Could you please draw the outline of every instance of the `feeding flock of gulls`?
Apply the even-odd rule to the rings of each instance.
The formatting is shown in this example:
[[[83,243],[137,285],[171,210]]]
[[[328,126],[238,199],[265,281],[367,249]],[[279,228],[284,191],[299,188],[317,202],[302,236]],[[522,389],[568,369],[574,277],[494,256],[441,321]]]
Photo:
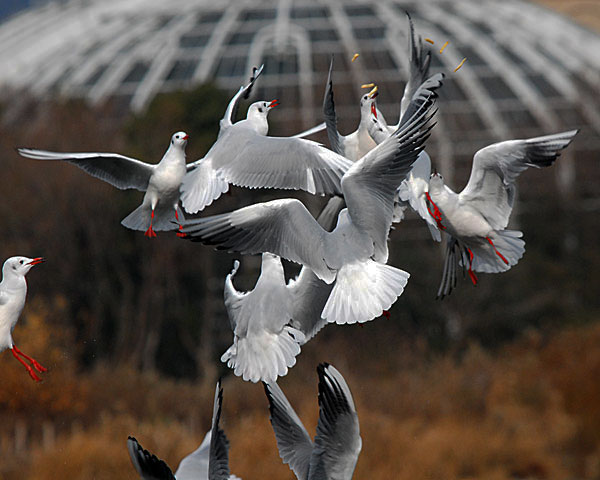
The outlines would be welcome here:
[[[175,132],[161,161],[155,165],[114,153],[59,153],[26,148],[17,149],[22,156],[39,160],[64,160],[120,189],[135,189],[145,192],[142,204],[121,222],[127,228],[143,231],[147,237],[157,237],[155,232],[175,230],[180,237],[242,254],[262,254],[261,273],[252,292],[239,292],[232,283],[240,264],[237,260],[225,280],[224,301],[234,335],[233,343],[221,358],[238,376],[253,382],[263,381],[280,456],[300,479],[351,479],[361,447],[358,420],[351,392],[340,372],[327,363],[318,366],[320,412],[316,436],[313,442],[275,380],[293,366],[302,346],[328,323],[347,324],[366,322],[385,314],[402,293],[409,279],[409,273],[388,264],[388,236],[393,223],[401,222],[409,205],[425,220],[435,242],[446,236],[446,253],[438,295],[441,299],[455,289],[459,272],[467,273],[474,284],[478,283],[475,272],[500,273],[516,265],[525,252],[522,232],[506,229],[514,203],[516,177],[528,167],[549,167],[575,136],[577,130],[520,140],[509,140],[487,146],[475,153],[468,185],[458,194],[445,185],[441,174],[431,174],[431,161],[424,147],[433,127],[438,89],[443,88],[444,73],[428,74],[431,55],[415,32],[409,16],[409,76],[401,103],[398,123],[389,126],[376,105],[377,87],[373,84],[363,86],[372,89],[360,99],[360,123],[356,131],[345,136],[337,132],[331,62],[322,108],[331,149],[301,137],[268,137],[268,114],[278,101],[252,103],[244,120],[234,121],[239,102],[248,97],[263,68],[255,68],[248,84],[241,87],[231,100],[220,123],[219,137],[204,158],[186,165],[185,149],[189,136],[183,132]],[[219,381],[215,394],[212,427],[198,449],[182,460],[176,472],[130,437],[127,445],[133,465],[142,479],[235,479],[228,467],[228,440],[219,425],[223,392]],[[0,287],[0,352],[8,348],[36,382],[46,370],[38,361],[20,351],[12,340],[12,332],[24,306],[27,289],[25,275],[44,258],[11,257],[4,262]],[[316,220],[298,199],[281,199],[250,205],[228,213],[211,216],[183,216],[197,214],[229,190],[229,184],[250,188],[300,189],[313,194],[333,196]],[[281,258],[303,265],[298,277],[286,283]]]

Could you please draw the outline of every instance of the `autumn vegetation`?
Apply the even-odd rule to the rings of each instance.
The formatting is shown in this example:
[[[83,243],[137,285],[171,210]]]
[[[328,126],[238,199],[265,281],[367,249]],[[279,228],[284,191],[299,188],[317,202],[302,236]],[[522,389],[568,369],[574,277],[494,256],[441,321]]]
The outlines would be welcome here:
[[[162,233],[153,241],[118,224],[143,198],[139,192],[119,191],[69,165],[38,162],[18,157],[13,148],[23,146],[66,151],[115,151],[151,162],[158,162],[173,131],[189,132],[188,160],[200,158],[213,143],[228,94],[205,85],[193,91],[159,96],[144,114],[123,114],[117,103],[91,107],[75,100],[37,101],[20,92],[6,96],[0,107],[0,240],[2,259],[17,254],[46,257],[48,262],[29,273],[29,301],[13,335],[20,348],[50,368],[43,383],[35,384],[7,351],[0,355],[0,480],[135,479],[124,444],[130,434],[176,468],[179,460],[198,446],[209,427],[215,380],[224,377],[224,427],[231,441],[231,470],[243,478],[294,478],[277,454],[262,386],[243,382],[218,361],[232,338],[222,302],[222,282],[236,257]],[[335,365],[347,378],[357,403],[363,444],[355,479],[563,478],[600,478],[600,360],[598,216],[591,182],[600,172],[591,158],[576,162],[579,189],[566,199],[558,193],[552,169],[523,173],[515,223],[524,231],[528,251],[517,267],[502,275],[482,275],[476,289],[466,278],[444,302],[434,300],[442,265],[440,246],[429,240],[426,226],[412,215],[391,234],[390,262],[412,273],[406,292],[391,309],[392,319],[380,318],[363,326],[327,327],[303,349],[297,364],[280,383],[312,434],[317,421],[316,365],[325,360]],[[208,210],[212,213],[279,196],[283,193],[233,190]],[[258,275],[259,258],[243,258],[238,286],[251,289]],[[315,214],[325,200],[301,195]]]

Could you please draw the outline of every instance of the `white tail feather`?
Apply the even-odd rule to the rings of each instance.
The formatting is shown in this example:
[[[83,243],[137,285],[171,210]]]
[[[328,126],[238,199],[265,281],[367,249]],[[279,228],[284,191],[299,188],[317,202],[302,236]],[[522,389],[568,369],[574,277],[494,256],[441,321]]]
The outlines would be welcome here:
[[[261,381],[272,383],[276,381],[278,376],[283,376],[287,374],[288,369],[296,363],[296,357],[300,352],[300,344],[304,342],[304,334],[291,326],[285,326],[279,334],[275,334],[264,331],[259,334],[246,337],[236,337],[232,346],[222,355],[221,360],[234,370],[235,375],[240,376],[246,381],[256,382]]]
[[[155,209],[152,225],[155,231],[170,231],[178,228],[176,223],[175,210],[171,205],[159,203]],[[150,227],[151,211],[150,205],[143,203],[120,222],[122,225],[132,230],[145,231]]]
[[[211,162],[207,160],[202,160],[195,169],[185,175],[181,187],[181,198],[182,204],[185,210],[192,214],[202,210],[218,198],[229,189],[229,184],[225,180],[221,178],[213,168]]]
[[[525,243],[521,238],[523,232],[511,230],[503,230],[501,231],[496,231],[490,237],[497,251],[507,260],[508,264],[498,255],[492,246],[485,239],[485,243],[471,248],[473,253],[473,262],[472,269],[477,272],[492,273],[496,273],[506,271],[518,263],[524,254],[525,250]]]
[[[384,310],[388,310],[391,306],[402,293],[408,281],[410,274],[394,267],[376,262],[372,260],[368,260],[345,265],[338,271],[335,285],[323,310],[322,317],[331,323],[343,324],[360,323],[368,321],[381,315]]]

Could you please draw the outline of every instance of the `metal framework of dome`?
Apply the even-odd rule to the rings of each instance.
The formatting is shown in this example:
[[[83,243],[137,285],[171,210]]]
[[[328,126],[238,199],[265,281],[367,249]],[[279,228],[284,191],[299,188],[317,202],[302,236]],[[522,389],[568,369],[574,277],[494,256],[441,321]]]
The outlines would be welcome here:
[[[95,104],[110,99],[137,111],[144,108],[156,93],[184,88],[213,79],[224,89],[235,90],[246,80],[253,65],[266,64],[255,98],[279,98],[282,106],[279,120],[291,130],[312,126],[321,119],[321,105],[329,58],[335,56],[335,91],[341,130],[356,127],[361,83],[375,81],[379,85],[381,109],[393,119],[402,91],[407,66],[406,11],[411,14],[419,34],[433,40],[432,72],[443,71],[447,73],[434,140],[442,158],[470,158],[476,149],[492,141],[514,137],[523,137],[583,126],[591,132],[576,143],[586,151],[599,151],[600,115],[600,36],[550,10],[526,1],[432,0],[427,1],[381,0],[376,2],[329,0],[266,1],[148,0],[71,0],[47,2],[26,10],[0,25],[0,84],[27,86],[35,95],[63,95],[83,97]],[[453,71],[465,56],[468,60],[458,72]],[[357,62],[349,62],[355,52],[361,53]],[[441,54],[439,49],[448,40],[449,44]],[[444,165],[451,170],[455,162]]]

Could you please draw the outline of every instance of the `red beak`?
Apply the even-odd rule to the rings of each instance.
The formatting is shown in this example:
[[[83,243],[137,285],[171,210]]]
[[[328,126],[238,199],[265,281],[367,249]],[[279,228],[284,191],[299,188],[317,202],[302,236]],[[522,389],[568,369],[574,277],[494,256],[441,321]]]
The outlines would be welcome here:
[[[186,134],[182,139],[184,140],[188,140],[189,139],[189,135]]]
[[[377,120],[378,116],[377,118],[377,112],[376,107],[374,103],[372,103],[371,108],[371,112]]]
[[[44,262],[46,260],[42,257],[39,257],[35,258],[31,261],[28,264],[33,266]]]
[[[269,105],[269,108],[273,108],[279,105],[278,99],[274,99],[274,101],[273,99]]]

